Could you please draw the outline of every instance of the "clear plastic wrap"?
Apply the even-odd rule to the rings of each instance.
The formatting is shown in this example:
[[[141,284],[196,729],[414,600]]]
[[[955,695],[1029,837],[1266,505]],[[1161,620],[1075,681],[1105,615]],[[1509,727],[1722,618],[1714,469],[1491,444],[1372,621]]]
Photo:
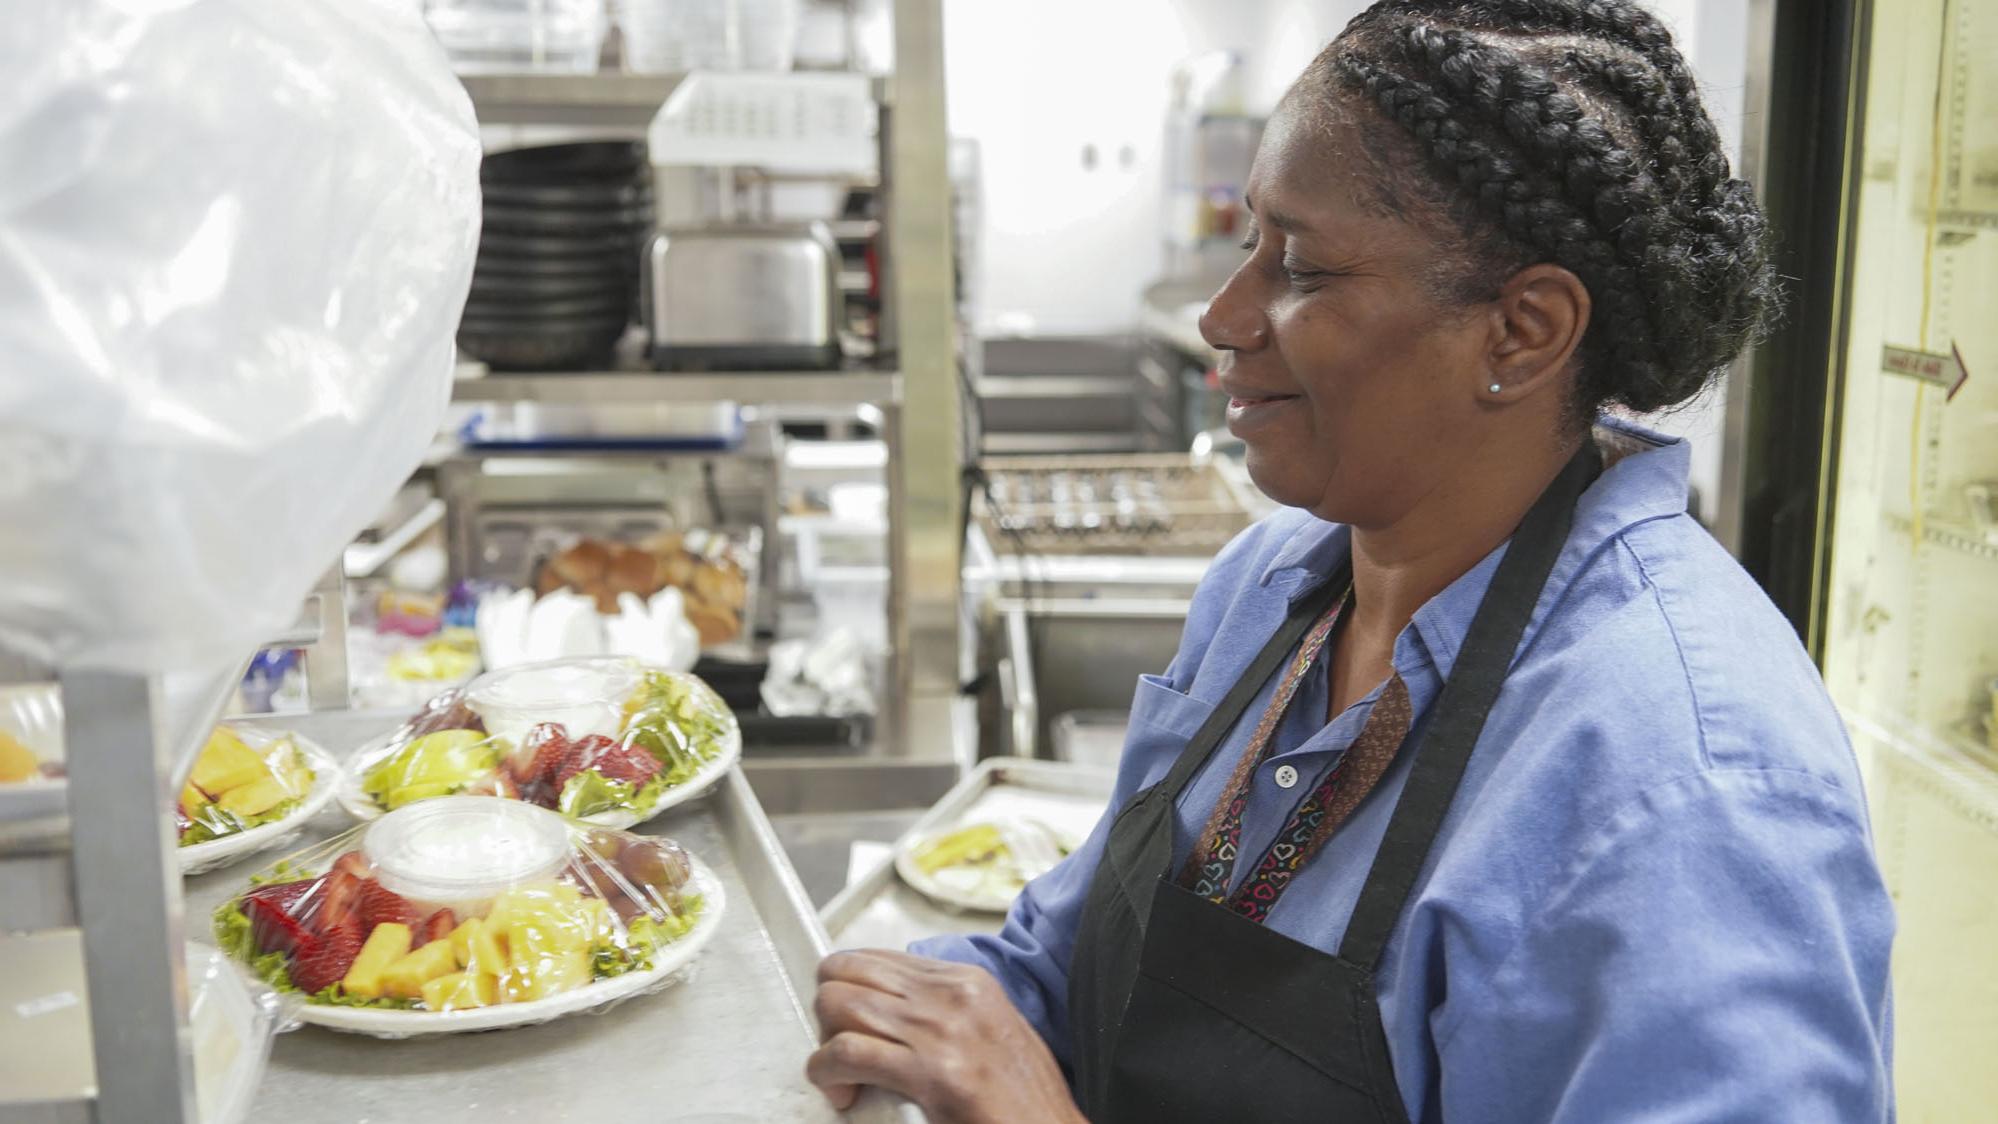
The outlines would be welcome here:
[[[226,722],[213,728],[194,759],[173,805],[182,873],[196,874],[288,842],[333,798],[345,773],[337,760],[316,744],[295,734]],[[61,836],[67,823],[69,781],[64,768],[64,705],[54,684],[0,686],[0,765],[32,763],[33,771],[24,777],[0,768],[0,841]]]
[[[187,875],[210,870],[252,853],[280,846],[292,839],[333,797],[344,774],[338,761],[315,744],[295,734],[227,724],[216,727],[198,755],[174,807],[181,869]]]
[[[491,1029],[545,1021],[661,989],[682,978],[719,923],[724,904],[720,883],[703,864],[671,840],[591,827],[526,803],[485,796],[453,796],[414,803],[277,863],[253,877],[243,893],[219,906],[213,917],[217,943],[259,980],[301,1000],[296,1013],[302,1022],[385,1037]]]
[[[0,119],[0,466],[0,643],[52,666],[146,673],[231,666],[290,624],[310,586],[401,486],[438,430],[448,400],[457,317],[467,291],[479,224],[478,139],[470,102],[410,0],[22,0],[8,5],[0,46],[6,93]]]
[[[298,1002],[231,966],[227,956],[214,947],[190,941],[185,948],[190,1000],[189,1021],[199,1120],[204,1124],[239,1124],[247,1118],[266,1066],[272,1037],[292,1023]]]
[[[498,795],[551,809],[601,827],[627,828],[709,789],[741,756],[740,726],[729,708],[703,681],[692,675],[621,657],[594,657],[523,665],[482,675],[465,688],[440,694],[398,730],[357,750],[338,793],[342,805],[357,818],[370,819],[423,800],[452,795]]]

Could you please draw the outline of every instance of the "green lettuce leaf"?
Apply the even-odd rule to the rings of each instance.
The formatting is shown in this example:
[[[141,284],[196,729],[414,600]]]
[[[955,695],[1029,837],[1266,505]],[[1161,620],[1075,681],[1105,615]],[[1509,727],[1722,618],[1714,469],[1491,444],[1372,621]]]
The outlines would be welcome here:
[[[292,813],[303,804],[302,798],[293,798],[281,802],[265,812],[254,816],[243,817],[214,805],[202,809],[200,815],[179,839],[179,846],[185,847],[235,835],[259,826],[279,821]]]
[[[652,954],[659,948],[682,938],[694,928],[701,914],[704,902],[699,894],[683,898],[679,909],[660,919],[642,913],[626,923],[624,947],[612,946],[597,948],[593,958],[593,976],[599,980],[635,971],[650,971],[654,964]]]
[[[667,671],[651,671],[627,705],[626,735],[661,763],[666,786],[684,783],[718,755],[736,719],[716,694],[696,677]]]

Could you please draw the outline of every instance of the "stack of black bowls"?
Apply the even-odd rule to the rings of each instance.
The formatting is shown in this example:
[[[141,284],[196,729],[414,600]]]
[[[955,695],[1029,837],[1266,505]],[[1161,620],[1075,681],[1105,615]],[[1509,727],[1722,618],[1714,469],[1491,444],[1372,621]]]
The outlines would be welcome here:
[[[655,225],[649,163],[643,143],[591,142],[518,149],[488,156],[482,165],[483,229],[470,292],[457,337],[461,350],[498,370],[583,370],[605,366],[636,311],[640,260]]]

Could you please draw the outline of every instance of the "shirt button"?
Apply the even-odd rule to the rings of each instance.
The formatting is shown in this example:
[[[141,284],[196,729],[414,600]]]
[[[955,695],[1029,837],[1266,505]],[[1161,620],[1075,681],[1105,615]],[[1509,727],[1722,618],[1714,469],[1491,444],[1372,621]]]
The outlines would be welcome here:
[[[1278,786],[1284,789],[1290,789],[1297,784],[1299,777],[1297,770],[1289,765],[1284,765],[1277,768],[1274,773],[1274,779]]]

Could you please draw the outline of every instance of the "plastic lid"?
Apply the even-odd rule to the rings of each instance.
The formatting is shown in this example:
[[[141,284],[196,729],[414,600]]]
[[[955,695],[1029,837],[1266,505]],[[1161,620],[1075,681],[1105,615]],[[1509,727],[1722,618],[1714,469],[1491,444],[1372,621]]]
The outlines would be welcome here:
[[[621,700],[639,685],[642,671],[634,661],[620,657],[588,657],[523,665],[487,674],[469,688],[468,699],[475,707],[513,710],[536,709],[561,709],[575,706],[580,701]]]
[[[488,796],[452,796],[420,801],[386,814],[368,828],[361,846],[383,885],[404,896],[426,902],[462,901],[493,896],[514,885],[554,875],[569,857],[568,826],[559,814],[527,803]]]

